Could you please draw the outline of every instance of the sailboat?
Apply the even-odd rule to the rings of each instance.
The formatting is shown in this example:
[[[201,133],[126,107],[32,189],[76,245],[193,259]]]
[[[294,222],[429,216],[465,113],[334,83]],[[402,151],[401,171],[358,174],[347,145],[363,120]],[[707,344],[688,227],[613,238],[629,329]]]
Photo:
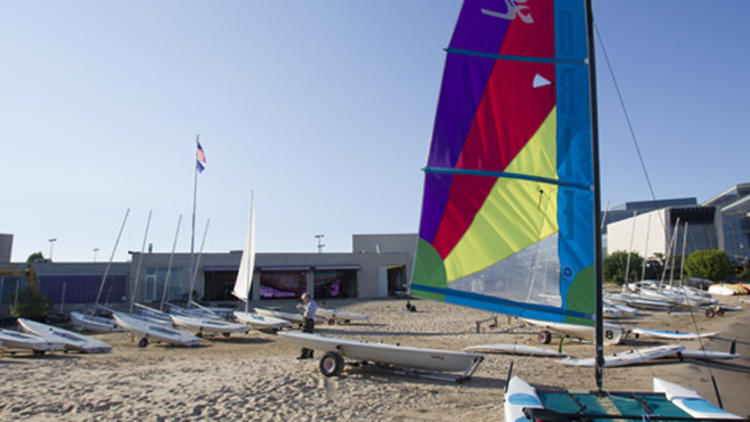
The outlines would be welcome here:
[[[549,325],[560,331],[579,330],[595,341],[595,378],[598,391],[602,392],[605,340],[613,340],[619,333],[603,324],[599,169],[591,9],[590,0],[511,1],[465,0],[449,44],[427,163],[417,250],[410,290],[414,296],[515,316]],[[527,411],[541,408],[556,413],[551,403],[541,400],[534,388],[516,376],[509,382],[505,397],[505,421],[536,420]],[[596,407],[577,406],[576,418]],[[643,405],[638,415],[652,416]]]
[[[254,197],[254,193],[251,192],[251,199],[249,223],[239,269],[234,287],[232,293],[236,297],[245,303],[244,311],[234,311],[235,318],[242,323],[247,325],[254,329],[276,331],[290,326],[291,325],[287,320],[269,315],[261,315],[257,313],[249,312],[249,297],[252,285],[252,278],[255,265],[255,237]]]

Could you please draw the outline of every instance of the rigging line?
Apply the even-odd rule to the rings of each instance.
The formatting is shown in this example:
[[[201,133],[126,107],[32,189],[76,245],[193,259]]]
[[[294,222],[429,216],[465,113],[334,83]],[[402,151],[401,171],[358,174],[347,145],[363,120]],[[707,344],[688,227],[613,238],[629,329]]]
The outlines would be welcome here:
[[[658,203],[652,183],[646,167],[644,159],[642,154],[626,107],[610,61],[598,27],[594,21],[595,33],[601,47],[607,66],[609,72],[620,104],[634,145],[650,191],[654,204]],[[665,227],[665,223],[660,213],[659,216],[663,228]]]

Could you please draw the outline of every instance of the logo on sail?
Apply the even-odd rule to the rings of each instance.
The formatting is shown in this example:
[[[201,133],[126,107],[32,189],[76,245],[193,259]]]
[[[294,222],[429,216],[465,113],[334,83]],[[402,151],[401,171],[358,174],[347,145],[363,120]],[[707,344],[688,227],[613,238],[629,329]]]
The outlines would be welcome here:
[[[529,24],[534,22],[529,10],[529,6],[525,5],[528,0],[505,0],[507,8],[507,12],[503,13],[482,8],[481,12],[486,15],[508,20],[510,21],[514,20],[517,16],[525,23]]]

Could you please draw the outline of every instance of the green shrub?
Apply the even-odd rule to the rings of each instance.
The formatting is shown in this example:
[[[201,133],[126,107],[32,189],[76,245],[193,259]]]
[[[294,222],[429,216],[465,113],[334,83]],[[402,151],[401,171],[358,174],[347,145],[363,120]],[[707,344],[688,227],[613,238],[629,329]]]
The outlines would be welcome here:
[[[612,282],[622,285],[625,280],[624,275],[628,260],[628,253],[624,251],[616,251],[604,258],[602,263],[603,269],[603,277],[605,282]],[[629,274],[628,281],[635,281],[640,278],[641,270],[643,263],[643,259],[638,253],[634,252],[630,254]]]
[[[30,286],[26,286],[18,291],[18,297],[17,306],[14,306],[15,298],[13,294],[9,299],[11,314],[13,317],[40,320],[44,318],[51,307],[51,303],[48,298],[37,290]]]
[[[715,281],[723,281],[732,271],[731,263],[725,253],[720,250],[699,250],[690,254],[686,260],[685,269],[687,276],[709,279]]]

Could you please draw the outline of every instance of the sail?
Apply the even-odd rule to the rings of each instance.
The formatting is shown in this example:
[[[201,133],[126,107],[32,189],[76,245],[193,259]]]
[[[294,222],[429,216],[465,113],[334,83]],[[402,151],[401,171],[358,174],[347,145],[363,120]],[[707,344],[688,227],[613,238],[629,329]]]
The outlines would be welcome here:
[[[448,49],[426,169],[421,218],[411,291],[416,296],[512,315],[548,321],[593,325],[595,309],[595,201],[591,104],[585,1],[581,0],[465,0]]]
[[[239,269],[232,295],[247,303],[251,287],[253,274],[255,258],[254,217],[254,195],[251,194],[251,201],[249,223]]]

